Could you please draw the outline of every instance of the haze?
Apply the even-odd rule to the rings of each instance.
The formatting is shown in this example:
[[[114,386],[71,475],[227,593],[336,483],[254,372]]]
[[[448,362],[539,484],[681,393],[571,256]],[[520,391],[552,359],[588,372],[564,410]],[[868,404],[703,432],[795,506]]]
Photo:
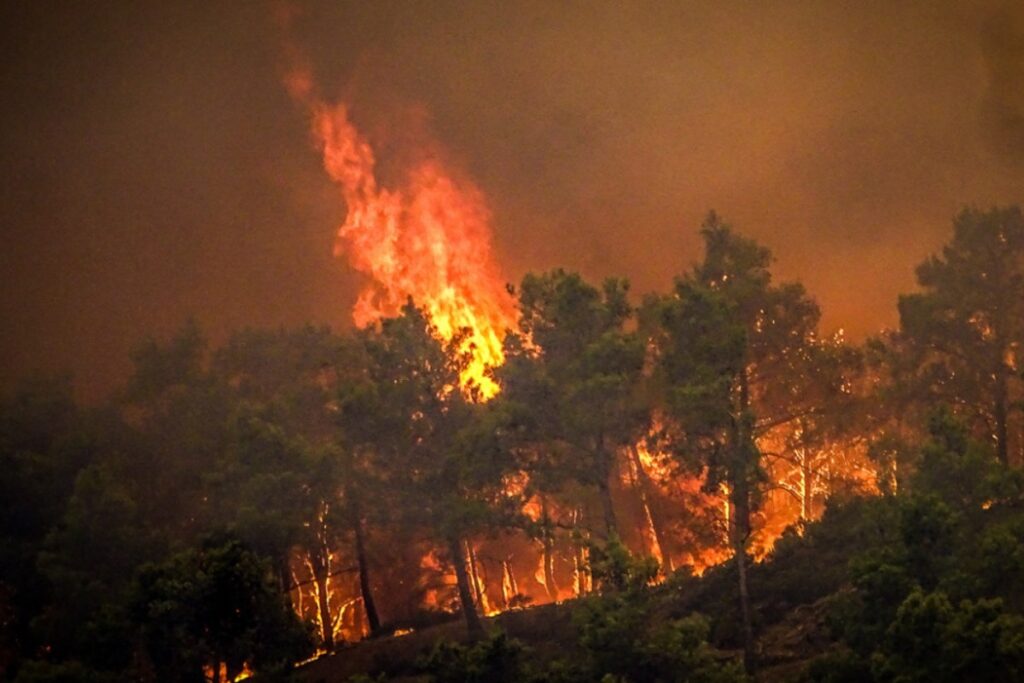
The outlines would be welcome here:
[[[626,275],[638,293],[665,287],[698,257],[697,226],[710,208],[775,251],[779,274],[802,280],[824,308],[826,325],[859,337],[896,322],[895,296],[913,288],[913,267],[949,237],[951,216],[962,206],[1024,202],[1024,6],[1014,2],[548,3],[312,3],[303,4],[292,37],[307,53],[327,94],[350,101],[354,120],[376,140],[384,158],[403,155],[409,117],[417,117],[491,201],[498,257],[510,282],[527,271],[562,266],[593,276]],[[345,327],[361,277],[332,255],[335,230],[346,212],[312,148],[306,118],[281,87],[281,40],[273,5],[260,3],[67,3],[6,3],[0,12],[2,112],[0,172],[1,378],[4,385],[30,372],[71,369],[84,396],[103,395],[126,374],[128,351],[143,335],[166,335],[193,315],[215,339],[236,328],[321,322]]]

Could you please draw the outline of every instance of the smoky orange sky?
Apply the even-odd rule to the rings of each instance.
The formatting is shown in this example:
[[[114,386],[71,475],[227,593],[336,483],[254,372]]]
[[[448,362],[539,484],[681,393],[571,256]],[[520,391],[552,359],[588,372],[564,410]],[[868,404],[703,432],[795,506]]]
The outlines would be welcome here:
[[[511,282],[527,271],[562,266],[593,276],[626,275],[637,293],[663,288],[699,256],[698,224],[709,208],[774,250],[780,278],[802,280],[823,306],[826,328],[844,327],[857,338],[896,321],[895,297],[913,287],[913,267],[949,237],[952,216],[962,205],[1024,202],[1024,4],[1017,2],[929,2],[308,2],[294,23],[292,39],[307,53],[326,96],[350,102],[352,118],[374,141],[386,166],[427,130],[486,194],[493,212],[496,255]],[[331,252],[345,210],[313,150],[306,115],[283,90],[281,42],[271,3],[152,3],[7,2],[2,5],[0,165],[1,379],[5,385],[29,372],[71,370],[83,396],[99,397],[126,376],[129,349],[145,335],[167,335],[193,315],[214,340],[244,326],[296,325],[308,321],[345,327],[362,278]]]

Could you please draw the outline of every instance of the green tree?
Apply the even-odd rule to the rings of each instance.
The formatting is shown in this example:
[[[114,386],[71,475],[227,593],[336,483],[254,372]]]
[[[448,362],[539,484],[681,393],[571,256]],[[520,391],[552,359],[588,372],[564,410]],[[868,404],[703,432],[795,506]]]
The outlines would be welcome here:
[[[829,496],[842,490],[858,490],[861,484],[858,478],[870,480],[873,470],[872,463],[858,446],[866,441],[865,434],[870,428],[862,384],[864,376],[861,351],[846,343],[841,334],[822,339],[814,338],[795,349],[786,371],[792,394],[775,398],[789,408],[778,412],[780,422],[764,429],[764,421],[757,431],[762,440],[766,433],[777,449],[764,452],[774,485],[792,495],[799,505],[799,519],[804,523],[815,517]]]
[[[209,680],[205,674],[212,672],[213,680],[233,681],[246,665],[258,673],[284,668],[312,652],[312,643],[306,629],[286,603],[269,564],[231,537],[211,537],[198,548],[185,551],[160,564],[146,566],[139,575],[134,602],[134,617],[141,629],[145,649],[160,680],[185,682]]]
[[[0,550],[0,616],[4,626],[0,630],[0,672],[9,669],[18,659],[31,655],[36,645],[30,625],[52,599],[52,587],[37,561],[49,532],[64,516],[79,472],[98,456],[99,444],[90,421],[75,404],[67,378],[33,378],[23,382],[0,398]]]
[[[421,660],[420,667],[429,675],[431,683],[522,683],[526,681],[543,680],[531,676],[528,670],[528,651],[521,643],[500,632],[496,632],[487,639],[467,646],[440,640],[428,655]]]
[[[611,481],[617,473],[617,452],[637,442],[650,422],[640,389],[645,350],[641,337],[624,329],[634,312],[627,300],[628,282],[609,278],[600,289],[584,281],[578,274],[557,270],[540,275],[527,274],[519,290],[519,331],[506,342],[506,366],[495,372],[503,389],[502,400],[513,409],[519,421],[521,443],[525,443],[535,459],[529,468],[534,482],[541,490],[556,490],[566,481],[574,481],[598,493],[606,539],[618,534],[618,524],[611,494]]]
[[[393,512],[404,525],[421,528],[446,551],[455,570],[459,600],[470,634],[477,638],[484,634],[467,571],[466,540],[475,533],[512,522],[517,505],[504,492],[503,477],[510,470],[500,424],[490,407],[473,401],[473,388],[462,389],[458,381],[469,359],[458,336],[443,343],[425,313],[409,302],[398,317],[383,320],[378,327],[362,333],[368,363],[363,381],[345,389],[339,410],[349,423],[362,422],[361,433],[351,430],[348,437],[365,453]]]
[[[54,658],[75,657],[97,668],[116,671],[130,664],[130,650],[123,645],[130,635],[126,610],[136,569],[143,563],[160,557],[165,550],[163,540],[144,524],[139,515],[138,506],[128,484],[109,466],[98,464],[83,469],[78,477],[64,517],[49,533],[37,563],[52,585],[53,599],[34,626],[49,645]]]
[[[646,302],[644,319],[655,349],[657,364],[654,382],[665,419],[664,439],[683,465],[705,471],[708,490],[727,489],[731,509],[729,535],[737,564],[745,662],[750,669],[755,665],[754,638],[747,577],[747,554],[752,532],[752,516],[767,480],[757,439],[767,431],[816,412],[821,406],[809,400],[802,374],[795,370],[815,349],[819,309],[799,284],[773,285],[770,271],[771,255],[766,248],[733,232],[712,213],[702,226],[706,257],[692,272],[677,280],[673,295]]]
[[[231,434],[228,428],[235,406],[229,388],[209,372],[208,344],[193,321],[164,343],[149,339],[137,346],[132,355],[133,370],[125,388],[117,398],[123,419],[130,427],[115,457],[118,477],[132,487],[133,498],[144,524],[171,544],[190,545],[210,526],[215,501],[211,501],[205,486],[207,476],[230,446]],[[159,480],[160,486],[151,486],[154,480]]]
[[[924,593],[918,590],[911,593],[900,606],[886,636],[883,646],[872,662],[873,672],[877,681],[894,681],[910,683],[972,681],[1010,682],[1019,680],[1024,673],[1024,618],[1018,615],[1005,614],[1000,601],[963,601],[955,608],[944,593]]]
[[[983,434],[993,442],[999,460],[1007,465],[1010,459],[1010,424],[1021,405],[1021,370],[1019,362],[1024,331],[1024,216],[1018,206],[981,211],[967,208],[955,218],[953,237],[939,255],[932,256],[917,267],[917,281],[923,291],[899,297],[900,334],[906,341],[916,372],[918,396],[926,400],[940,399],[956,407]]]
[[[238,405],[231,427],[232,438],[218,470],[209,476],[211,487],[217,488],[225,525],[230,524],[256,549],[274,560],[283,590],[291,589],[290,555],[297,547],[307,554],[317,589],[321,644],[328,650],[333,649],[335,625],[329,602],[332,558],[352,527],[363,589],[363,604],[372,634],[380,630],[365,559],[362,520],[357,523],[347,511],[355,488],[350,452],[341,445],[344,437],[337,423],[337,393],[339,384],[359,371],[357,344],[332,334],[328,329],[306,326],[298,329],[269,331],[249,330],[233,335],[226,346],[215,353],[212,364],[217,379],[232,389],[232,396]]]
[[[649,585],[659,569],[653,558],[633,557],[619,541],[613,540],[605,545],[593,548],[592,556],[594,576],[601,583],[603,594],[585,599],[572,615],[586,656],[578,679],[636,683],[651,681],[662,683],[737,683],[746,679],[737,662],[721,660],[715,656],[707,641],[710,630],[707,621],[699,614],[672,619],[654,617],[657,603]]]

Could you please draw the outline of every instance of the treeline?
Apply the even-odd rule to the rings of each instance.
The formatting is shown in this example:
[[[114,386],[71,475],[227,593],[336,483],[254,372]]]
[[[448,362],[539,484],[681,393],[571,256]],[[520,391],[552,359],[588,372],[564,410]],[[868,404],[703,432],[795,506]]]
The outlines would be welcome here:
[[[558,606],[557,627],[518,626],[512,638],[499,630],[475,644],[436,643],[414,660],[378,664],[375,680],[406,680],[416,675],[434,683],[594,683],[737,683],[750,680],[809,683],[985,682],[1012,683],[1024,678],[1024,475],[999,463],[992,445],[972,439],[964,422],[945,409],[938,409],[929,421],[926,440],[912,450],[912,463],[898,492],[831,500],[821,518],[783,533],[766,559],[749,567],[758,662],[756,676],[747,676],[733,651],[742,641],[742,620],[736,598],[737,564],[730,562],[713,567],[700,577],[678,570],[660,584],[650,585],[658,567],[650,558],[636,559],[617,541],[595,551],[591,566],[602,593]]]
[[[472,636],[483,636],[482,613],[622,587],[601,565],[622,546],[655,558],[650,578],[680,577],[732,558],[708,578],[728,572],[735,630],[725,639],[741,648],[748,671],[757,665],[759,559],[785,527],[868,493],[902,501],[928,476],[936,487],[968,485],[979,470],[1004,483],[1001,493],[974,485],[965,509],[1003,510],[1021,502],[1007,467],[1023,461],[1021,345],[1024,334],[1024,216],[1014,208],[961,212],[947,247],[918,267],[919,292],[899,298],[900,327],[858,346],[819,330],[820,309],[800,284],[773,281],[770,252],[710,215],[702,228],[705,256],[666,293],[631,301],[626,280],[611,279],[597,286],[562,270],[526,277],[516,291],[521,319],[505,340],[505,363],[492,371],[500,393],[487,402],[462,381],[470,357],[462,336],[443,342],[414,301],[375,328],[340,336],[321,328],[241,332],[213,350],[193,325],[168,342],[147,341],[134,352],[132,376],[114,398],[96,409],[77,406],[65,380],[35,380],[10,393],[0,407],[0,621],[0,667],[7,680],[231,680],[244,671],[276,672],[339,641],[421,626],[459,610]],[[919,586],[921,609],[950,612],[953,590],[935,597],[945,573],[925,567],[947,547],[907,542],[914,520],[942,525],[938,507],[903,510],[878,521],[898,539],[879,546],[877,562],[901,568],[904,594]],[[905,600],[892,589],[884,613],[867,608],[847,623],[876,622],[875,640],[850,632],[847,668],[868,667]],[[928,444],[946,439],[941,451],[962,456],[929,457]],[[688,638],[706,627],[687,621]]]

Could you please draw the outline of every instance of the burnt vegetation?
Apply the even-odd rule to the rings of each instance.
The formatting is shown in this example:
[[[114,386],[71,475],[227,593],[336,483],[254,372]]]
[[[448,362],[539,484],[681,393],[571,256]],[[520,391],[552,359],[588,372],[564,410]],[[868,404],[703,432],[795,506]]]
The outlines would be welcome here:
[[[899,299],[900,326],[858,345],[819,329],[819,307],[801,285],[773,280],[771,253],[711,214],[702,229],[706,253],[669,291],[637,299],[624,279],[595,284],[564,270],[527,275],[516,289],[519,319],[504,339],[504,364],[489,370],[499,392],[487,401],[467,376],[469,332],[443,342],[417,302],[366,330],[339,335],[322,328],[241,331],[212,349],[194,324],[171,339],[138,345],[132,375],[116,395],[100,406],[77,405],[65,378],[34,379],[5,394],[0,409],[0,674],[10,681],[226,681],[253,674],[260,680],[587,681],[1020,681],[1024,674],[1024,218],[1019,207],[962,211],[944,248],[917,268],[918,290]]]

